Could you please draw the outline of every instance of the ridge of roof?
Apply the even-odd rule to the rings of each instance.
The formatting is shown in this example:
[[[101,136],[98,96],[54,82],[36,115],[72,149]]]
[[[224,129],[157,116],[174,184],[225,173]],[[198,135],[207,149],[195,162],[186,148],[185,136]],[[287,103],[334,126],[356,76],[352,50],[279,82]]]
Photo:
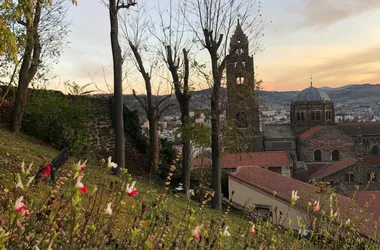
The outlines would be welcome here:
[[[344,169],[358,162],[356,161],[358,160],[351,158],[349,158],[338,162],[334,164],[325,166],[324,168],[319,171],[315,173],[310,176],[313,179],[317,179],[325,177]]]
[[[322,125],[318,125],[316,126],[315,126],[307,130],[298,136],[302,139],[306,139],[313,135],[319,131],[323,128],[325,127]]]

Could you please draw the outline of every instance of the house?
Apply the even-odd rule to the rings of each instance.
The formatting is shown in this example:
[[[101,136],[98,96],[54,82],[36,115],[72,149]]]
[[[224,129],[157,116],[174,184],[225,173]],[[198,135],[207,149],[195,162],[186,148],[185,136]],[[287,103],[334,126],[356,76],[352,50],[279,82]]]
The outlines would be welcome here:
[[[330,206],[339,212],[339,217],[342,222],[357,216],[364,219],[359,222],[357,229],[363,235],[368,237],[376,234],[374,221],[370,220],[363,220],[370,217],[369,213],[364,212],[362,213],[358,211],[356,203],[349,198],[336,193],[336,203],[330,201],[330,193],[329,188],[325,191],[320,187],[305,183],[256,166],[245,166],[243,167],[238,167],[235,172],[229,173],[228,180],[229,191],[233,204],[239,207],[249,208],[253,205],[257,214],[264,215],[273,220],[273,223],[281,225],[288,228],[299,229],[297,222],[300,218],[300,222],[308,228],[311,226],[313,219],[317,214],[312,211],[314,201],[320,201],[321,205],[321,210],[325,211],[327,215],[331,213]],[[288,206],[290,205],[293,190],[298,191],[299,198],[293,207]],[[289,219],[293,222],[289,225]]]
[[[227,154],[223,154],[221,158],[221,167],[226,171],[230,172],[235,171],[237,167],[242,166],[248,166],[253,165],[261,167],[279,173],[288,177],[290,177],[293,163],[288,152],[286,151],[270,151],[266,152],[246,152],[238,154],[231,153]],[[198,158],[192,160],[192,168],[203,167],[210,167],[212,163],[211,160],[207,160]]]

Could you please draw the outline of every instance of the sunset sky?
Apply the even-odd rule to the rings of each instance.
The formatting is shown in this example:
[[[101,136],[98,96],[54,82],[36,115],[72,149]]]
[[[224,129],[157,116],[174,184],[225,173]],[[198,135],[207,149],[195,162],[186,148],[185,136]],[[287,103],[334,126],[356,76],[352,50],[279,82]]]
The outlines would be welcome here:
[[[259,78],[263,80],[263,88],[267,90],[302,90],[310,85],[310,75],[313,74],[313,85],[317,87],[327,86],[336,87],[348,84],[367,83],[380,83],[380,0],[262,0],[262,7],[266,22],[272,22],[267,27],[261,43],[264,49],[255,56],[255,71]],[[53,87],[63,89],[61,82],[71,79],[79,84],[85,84],[95,80],[99,88],[108,92],[103,75],[112,86],[111,50],[110,46],[108,10],[100,0],[80,0],[77,7],[71,7],[69,13],[72,20],[71,32],[69,36],[70,48],[66,49],[54,71],[57,76]],[[130,92],[130,88],[126,87],[125,93]],[[164,2],[169,0],[160,0]]]

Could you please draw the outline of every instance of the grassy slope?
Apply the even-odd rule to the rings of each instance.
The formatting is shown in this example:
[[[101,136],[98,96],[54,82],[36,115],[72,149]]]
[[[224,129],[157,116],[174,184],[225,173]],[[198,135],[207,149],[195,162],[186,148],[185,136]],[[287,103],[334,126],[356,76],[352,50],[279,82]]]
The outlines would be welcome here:
[[[39,166],[47,163],[57,155],[58,151],[44,144],[33,138],[23,135],[16,136],[4,129],[0,128],[0,197],[5,198],[4,188],[12,190],[16,182],[15,173],[20,172],[20,164],[24,159],[27,167],[30,162],[34,162],[34,166],[33,171],[37,171]],[[166,203],[166,207],[172,214],[175,219],[181,220],[188,209],[192,208],[199,211],[199,203],[192,201],[188,201],[184,196],[177,196],[170,194]],[[88,187],[89,191],[96,184],[103,182],[105,187],[109,187],[111,182],[118,182],[117,178],[110,175],[105,175],[100,170],[98,164],[89,163],[86,169],[86,175],[83,181]],[[133,176],[137,181],[137,187],[139,190],[139,195],[133,199],[137,206],[143,201],[149,204],[154,197],[159,193],[163,191],[163,188],[151,185],[145,176]],[[241,212],[230,213],[228,216],[224,216],[219,212],[209,208],[206,208],[201,211],[202,215],[205,219],[210,219],[219,220],[223,217],[232,230],[237,230],[238,227],[242,225],[245,219]],[[34,187],[33,197],[27,197],[36,201],[44,199],[49,193],[49,189],[45,182]],[[129,216],[126,212],[122,217],[124,221],[119,222],[121,226],[129,221],[133,220],[133,216]],[[62,168],[70,169],[70,162]],[[109,188],[105,188],[105,192],[112,192]],[[70,159],[71,163],[76,159]]]

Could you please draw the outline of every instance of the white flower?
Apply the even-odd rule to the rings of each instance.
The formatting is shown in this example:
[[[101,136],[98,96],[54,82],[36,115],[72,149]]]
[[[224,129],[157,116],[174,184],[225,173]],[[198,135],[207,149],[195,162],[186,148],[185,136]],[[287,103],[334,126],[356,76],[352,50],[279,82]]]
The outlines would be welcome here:
[[[81,176],[78,176],[77,180],[76,187],[79,188],[82,193],[86,193],[87,192],[87,188],[86,187],[81,181],[82,180],[84,176],[83,175],[79,175]]]
[[[298,194],[298,191],[293,190],[292,193],[292,199],[294,202],[297,201],[300,197],[296,194]]]
[[[112,203],[108,203],[107,205],[107,209],[106,207],[105,211],[110,217],[113,216],[113,212],[111,207],[112,205]]]
[[[28,188],[29,186],[32,182],[34,180],[35,176],[31,176],[33,177],[29,177],[28,181],[26,185]]]
[[[230,236],[230,233],[228,231],[229,226],[225,226],[224,231],[222,233],[223,236]]]
[[[84,171],[84,170],[86,167],[87,160],[86,160],[82,163],[81,163],[80,159],[77,164],[77,171]]]
[[[21,170],[23,174],[25,171],[25,162],[23,161],[21,165]]]
[[[126,187],[126,191],[128,194],[128,196],[133,197],[137,195],[138,191],[135,187],[136,181],[133,181],[131,185],[128,183]]]
[[[16,189],[17,188],[25,189],[24,188],[20,175],[21,174],[17,174],[18,178],[18,181],[16,185]]]
[[[118,165],[110,160],[113,159],[110,157],[112,156],[108,157],[108,167],[113,168],[117,168]]]
[[[348,221],[345,222],[345,225],[349,225],[351,221],[350,218],[346,220]]]

